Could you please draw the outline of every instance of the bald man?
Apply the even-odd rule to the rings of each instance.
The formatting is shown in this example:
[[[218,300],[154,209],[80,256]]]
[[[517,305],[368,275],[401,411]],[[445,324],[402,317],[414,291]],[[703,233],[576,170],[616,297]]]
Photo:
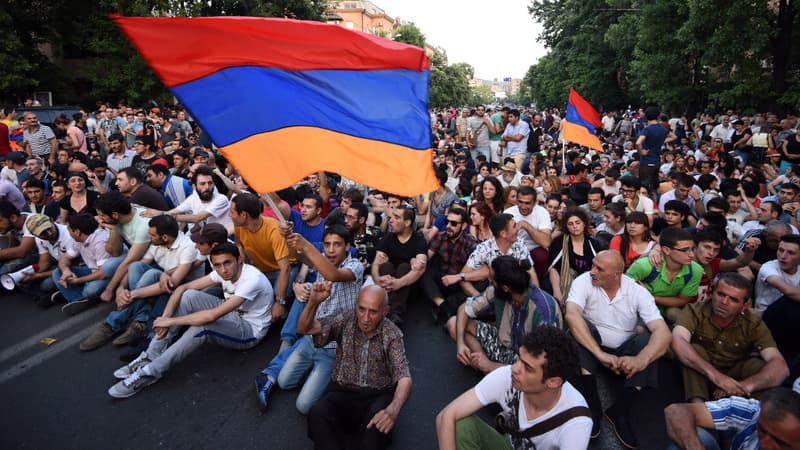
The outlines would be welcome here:
[[[344,449],[347,434],[356,433],[355,449],[385,449],[391,442],[391,433],[400,411],[411,393],[412,381],[405,352],[402,333],[396,325],[385,317],[389,310],[387,293],[381,286],[373,285],[363,288],[360,292],[355,314],[351,310],[318,319],[314,319],[319,305],[330,296],[331,282],[318,282],[313,285],[308,304],[297,321],[298,333],[312,335],[315,346],[322,347],[331,342],[337,342],[336,359],[328,392],[312,407],[308,417],[308,434],[317,449]]]
[[[602,410],[598,395],[595,375],[598,370],[606,369],[613,376],[624,378],[624,387],[614,395],[615,403],[605,411],[605,417],[611,423],[618,438],[626,448],[638,448],[638,443],[628,419],[635,393],[643,387],[658,387],[656,360],[666,352],[671,340],[670,332],[656,306],[654,298],[645,288],[623,273],[624,265],[622,256],[614,250],[599,252],[594,259],[591,270],[575,279],[566,300],[566,320],[572,335],[578,344],[581,375],[578,385],[592,411],[594,422],[592,437],[599,435],[599,421]],[[646,324],[649,332],[637,332],[637,325],[640,320]]]

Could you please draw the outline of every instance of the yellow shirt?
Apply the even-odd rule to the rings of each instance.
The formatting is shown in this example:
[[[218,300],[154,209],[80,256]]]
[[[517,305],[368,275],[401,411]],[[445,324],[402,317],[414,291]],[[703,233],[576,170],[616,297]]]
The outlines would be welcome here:
[[[261,226],[254,232],[249,231],[246,227],[235,227],[235,233],[239,242],[245,249],[252,261],[254,266],[259,270],[263,272],[273,272],[279,270],[278,261],[289,256],[285,239],[281,235],[279,229],[279,222],[273,218],[263,217]]]

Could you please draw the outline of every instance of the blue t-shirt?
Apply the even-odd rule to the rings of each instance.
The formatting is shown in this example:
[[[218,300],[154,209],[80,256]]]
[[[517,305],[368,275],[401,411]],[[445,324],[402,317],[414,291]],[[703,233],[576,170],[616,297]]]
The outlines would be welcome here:
[[[661,164],[661,149],[668,134],[667,130],[661,123],[648,125],[639,135],[645,137],[642,147],[650,152],[646,155],[640,157],[640,163],[645,164]]]
[[[293,230],[304,237],[308,241],[313,244],[322,242],[325,223],[325,219],[321,219],[317,225],[312,227],[303,221],[300,213],[293,209],[290,209],[290,219],[293,223]]]

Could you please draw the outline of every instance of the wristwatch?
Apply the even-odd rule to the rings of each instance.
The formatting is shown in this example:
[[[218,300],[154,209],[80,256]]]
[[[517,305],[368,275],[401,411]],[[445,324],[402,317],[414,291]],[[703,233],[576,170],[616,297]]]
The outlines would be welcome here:
[[[288,305],[287,304],[286,300],[284,299],[279,299],[278,301],[279,305],[284,306]]]
[[[461,281],[465,281],[466,272],[462,272],[459,274]]]

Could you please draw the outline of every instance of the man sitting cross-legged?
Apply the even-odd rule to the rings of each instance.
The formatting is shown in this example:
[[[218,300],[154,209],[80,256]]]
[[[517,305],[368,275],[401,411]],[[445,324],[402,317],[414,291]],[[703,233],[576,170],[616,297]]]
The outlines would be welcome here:
[[[66,250],[58,261],[58,268],[52,273],[52,279],[59,291],[60,296],[68,303],[61,308],[64,313],[70,315],[76,314],[99,302],[98,296],[106,286],[114,272],[115,265],[103,266],[111,258],[106,251],[108,236],[107,230],[99,228],[97,221],[91,216],[87,214],[80,214],[67,217],[68,231],[71,238],[66,245]],[[83,265],[72,266],[78,256],[83,261]]]
[[[390,445],[392,431],[402,408],[409,397],[413,385],[405,352],[402,333],[394,323],[384,318],[389,310],[388,297],[384,289],[375,285],[368,286],[360,291],[355,312],[343,312],[319,319],[315,319],[317,309],[322,301],[330,297],[330,282],[315,285],[307,307],[303,311],[298,321],[298,332],[312,335],[315,346],[321,347],[330,342],[337,342],[337,353],[330,386],[324,396],[312,407],[308,417],[308,434],[317,449],[344,449],[347,432],[357,432],[355,448],[364,450],[383,449]]]
[[[736,272],[723,272],[715,279],[710,301],[690,304],[680,312],[672,334],[672,348],[683,365],[682,370],[686,399],[692,401],[704,401],[728,396],[735,395],[748,397],[755,392],[777,386],[788,376],[788,367],[768,329],[757,313],[750,309],[751,283]]]
[[[486,290],[485,294],[470,298],[458,310],[457,316],[448,320],[448,329],[457,346],[457,358],[462,364],[473,367],[487,373],[503,365],[515,363],[523,335],[540,326],[562,326],[562,319],[559,307],[554,298],[531,283],[529,260],[518,260],[511,256],[501,256],[494,259],[491,264],[491,276],[493,287]],[[497,320],[495,325],[475,319],[478,314],[488,308],[494,308]]]
[[[254,267],[241,262],[238,248],[233,243],[223,243],[211,249],[211,261],[215,272],[177,288],[170,297],[163,314],[154,321],[153,328],[155,335],[146,351],[127,365],[114,372],[114,376],[122,380],[109,389],[108,394],[116,398],[128,398],[164,376],[171,366],[181,361],[205,342],[212,342],[225,347],[236,349],[248,349],[258,344],[268,331],[271,321],[271,310],[274,299],[272,288],[265,276]],[[224,298],[221,299],[201,291],[216,285],[222,285]],[[183,326],[190,326],[183,335],[170,346],[171,340],[176,337]]]
[[[588,447],[592,423],[587,405],[579,391],[566,381],[578,370],[578,357],[574,342],[562,331],[556,327],[542,326],[523,337],[517,361],[512,365],[501,366],[486,376],[477,385],[454,400],[437,415],[436,424],[440,449],[472,448],[491,449],[584,449]],[[473,414],[490,403],[500,404],[502,412],[497,419],[503,418],[503,435]],[[549,429],[541,429],[543,424],[559,417],[565,418],[564,422]]]
[[[658,387],[657,367],[653,363],[666,352],[670,342],[670,333],[656,306],[653,296],[643,287],[623,273],[623,258],[618,252],[611,250],[598,253],[594,259],[591,270],[581,275],[574,280],[566,300],[566,320],[572,335],[578,344],[581,373],[579,388],[589,404],[594,420],[593,436],[599,435],[599,424],[601,409],[597,388],[596,372],[604,367],[625,383],[613,397],[615,404],[606,410],[605,416],[610,421],[619,440],[628,448],[637,448],[638,444],[629,423],[629,415],[636,392],[643,387]],[[637,324],[642,320],[650,332],[637,333]]]

